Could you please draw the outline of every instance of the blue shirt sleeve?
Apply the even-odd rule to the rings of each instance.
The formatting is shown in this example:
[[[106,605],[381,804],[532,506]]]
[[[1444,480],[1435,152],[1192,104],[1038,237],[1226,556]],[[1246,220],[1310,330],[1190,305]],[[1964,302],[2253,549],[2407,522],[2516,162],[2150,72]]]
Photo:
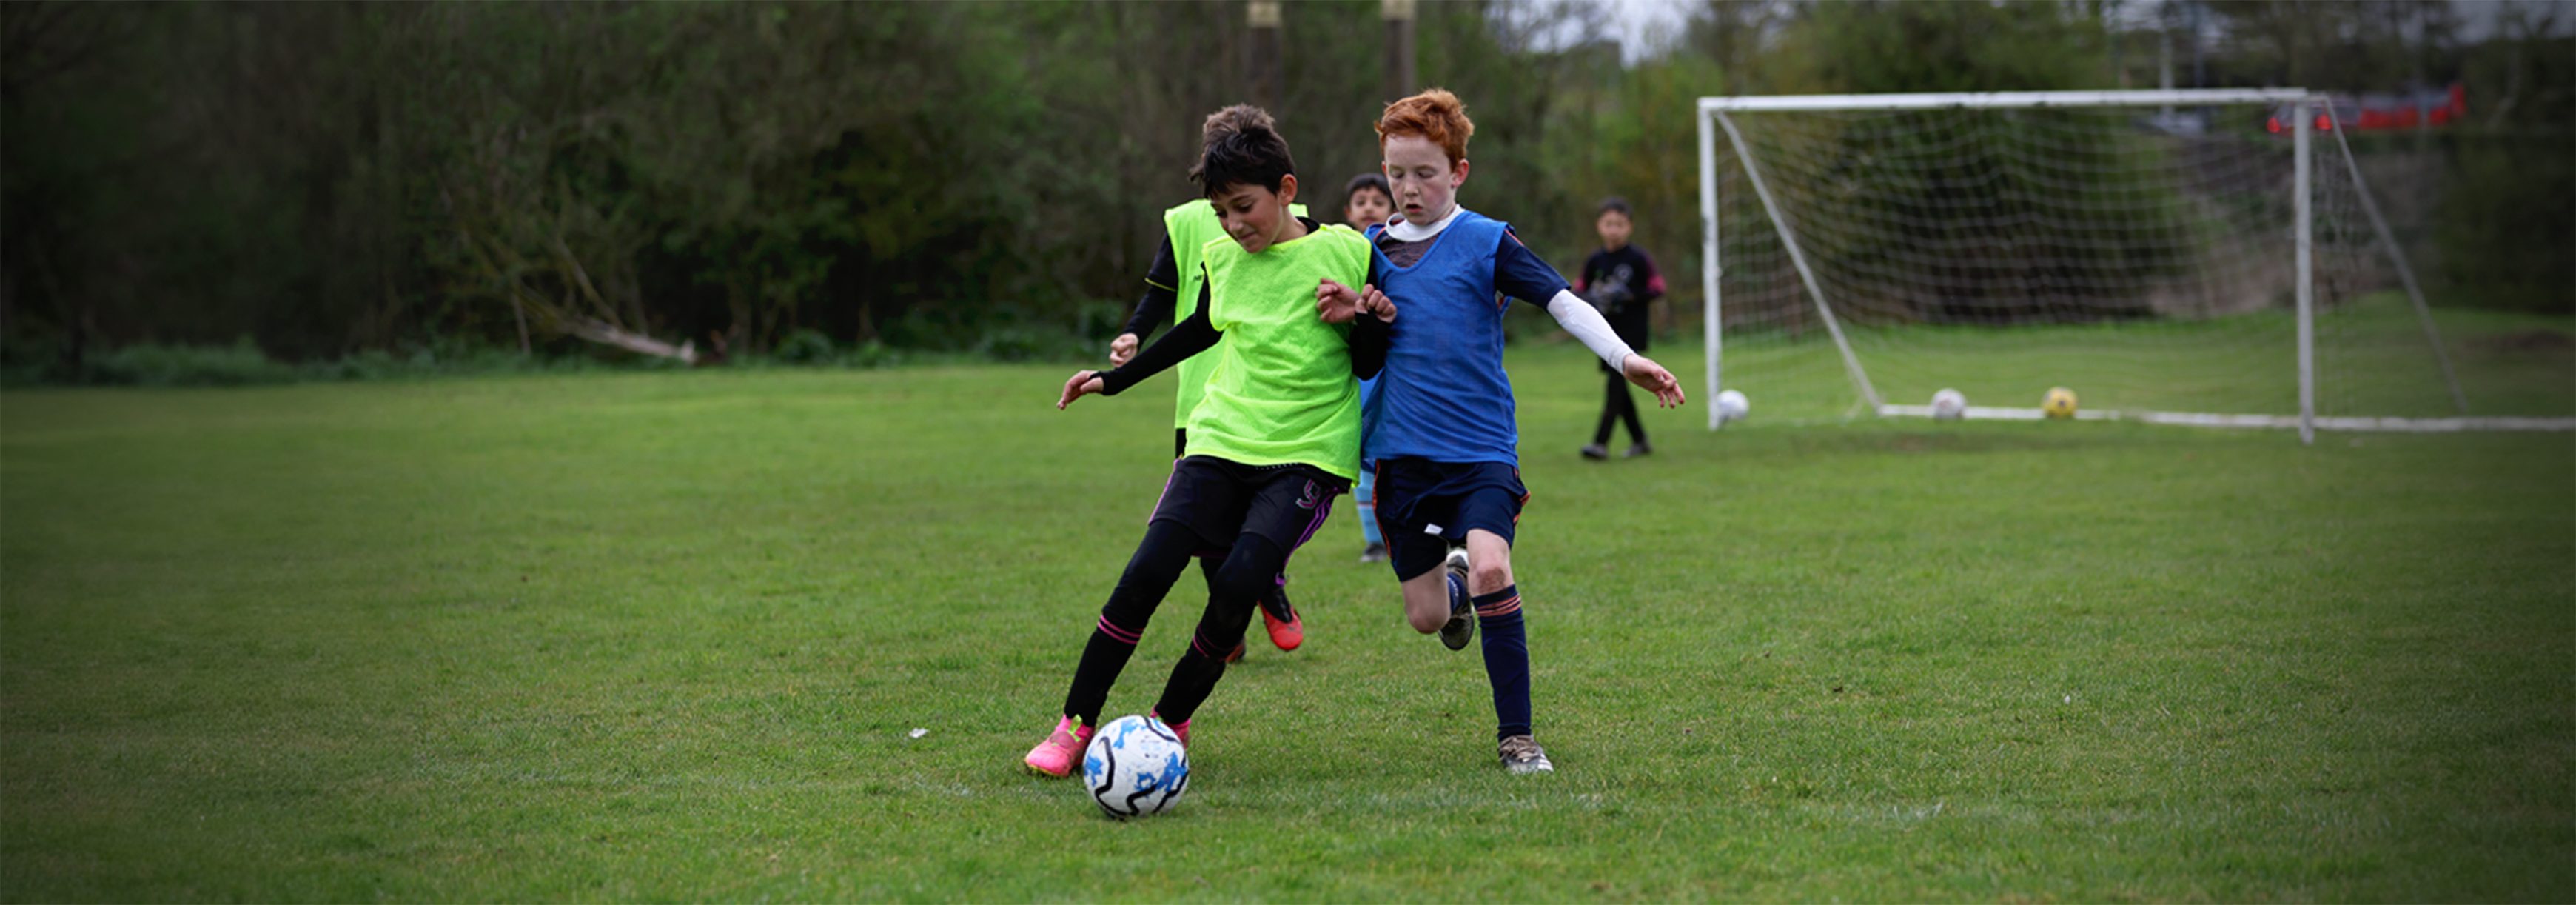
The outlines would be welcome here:
[[[1543,307],[1559,292],[1570,288],[1566,280],[1546,262],[1523,244],[1514,233],[1506,229],[1497,249],[1495,271],[1495,287],[1506,296]]]

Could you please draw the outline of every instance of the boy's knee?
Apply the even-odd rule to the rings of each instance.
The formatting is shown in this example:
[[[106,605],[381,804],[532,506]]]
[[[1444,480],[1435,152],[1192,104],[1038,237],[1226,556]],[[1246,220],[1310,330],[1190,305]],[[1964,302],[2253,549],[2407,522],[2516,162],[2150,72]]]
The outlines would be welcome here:
[[[1258,601],[1268,596],[1276,588],[1278,574],[1274,571],[1230,563],[1217,573],[1212,591],[1219,599],[1238,601]]]
[[[1437,613],[1430,613],[1419,610],[1409,610],[1407,616],[1409,626],[1419,633],[1428,634],[1436,632],[1444,626],[1449,616],[1445,611]]]
[[[1513,580],[1508,562],[1476,562],[1470,566],[1469,580],[1470,592],[1478,595],[1490,593],[1512,586]]]
[[[1287,558],[1286,551],[1265,537],[1247,534],[1238,538],[1232,549],[1213,570],[1207,572],[1210,593],[1216,600],[1236,602],[1259,601],[1275,591]]]

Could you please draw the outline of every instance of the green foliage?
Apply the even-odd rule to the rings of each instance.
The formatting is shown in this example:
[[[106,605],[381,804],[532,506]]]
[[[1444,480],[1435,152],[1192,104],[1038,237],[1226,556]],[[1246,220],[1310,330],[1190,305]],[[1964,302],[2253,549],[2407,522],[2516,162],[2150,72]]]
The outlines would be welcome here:
[[[2494,90],[2473,93],[2472,125],[2444,134],[2442,144],[2452,162],[2435,235],[2444,279],[2454,287],[2451,297],[2483,307],[2576,314],[2576,221],[2569,199],[2576,198],[2576,38],[2513,32],[2470,55],[2466,64],[2472,84]]]
[[[244,336],[231,346],[164,345],[149,343],[130,345],[97,359],[81,381],[108,385],[173,386],[236,386],[290,382],[298,376],[294,368],[269,359],[249,336]]]
[[[2576,312],[2576,207],[2567,202],[2576,195],[2576,39],[2564,34],[2576,13],[2564,4],[2497,4],[2476,10],[2488,35],[2476,45],[2462,40],[2470,5],[2419,0],[2396,2],[2242,0],[2209,5],[2225,35],[2211,54],[2215,85],[2290,85],[2346,93],[2392,92],[2462,82],[2468,102],[2468,120],[2410,136],[2380,136],[2392,141],[2410,138],[2438,151],[2445,166],[2417,178],[2437,183],[2441,201],[2430,228],[2439,265],[2423,269],[2432,296],[2460,305],[2543,312]]]
[[[1919,3],[1867,0],[1861,2],[1816,4],[1812,16],[1787,30],[1788,59],[1814,67],[1815,77],[1839,93],[2054,90],[2106,87],[2108,46],[2098,20],[2082,14],[2080,7],[2043,0],[2007,0],[2003,2]]]
[[[1883,422],[1789,430],[1761,418],[1711,435],[1698,408],[1647,411],[1657,455],[1603,465],[1574,456],[1599,407],[1595,359],[1573,346],[1514,352],[1531,500],[1514,560],[1531,625],[1537,717],[1559,772],[1516,779],[1496,770],[1482,666],[1406,629],[1387,568],[1352,564],[1359,533],[1339,511],[1290,567],[1310,640],[1288,655],[1259,642],[1200,713],[1189,798],[1164,818],[1108,823],[1072,784],[1021,772],[1169,463],[1168,395],[1050,404],[1066,366],[975,366],[924,372],[753,371],[517,377],[442,384],[306,385],[225,392],[41,391],[0,396],[0,801],[0,890],[26,901],[2170,901],[2562,901],[2576,888],[2576,790],[2563,759],[2575,731],[2576,476],[2570,435],[2335,436],[2304,448],[2288,435],[2097,423]],[[1184,576],[1110,698],[1113,712],[1143,711],[1186,640],[1201,580]]]
[[[2463,4],[2434,0],[2233,0],[2206,4],[2205,11],[2223,29],[2207,65],[2215,71],[2212,87],[2231,85],[2290,85],[2343,92],[2388,91],[2406,83],[2439,85],[2457,76],[2457,40],[2464,23],[2457,11]],[[2523,11],[2489,9],[2487,17],[2523,15]],[[2187,52],[2189,36],[2176,36]]]
[[[807,364],[830,360],[837,353],[830,338],[818,331],[807,329],[799,329],[787,336],[774,347],[772,354],[778,361],[795,364]]]
[[[1193,194],[1185,178],[1205,113],[1244,99],[1245,32],[1240,3],[100,4],[33,0],[0,5],[11,53],[0,61],[0,148],[0,339],[70,362],[128,344],[221,344],[246,333],[286,361],[327,362],[453,340],[547,351],[569,325],[594,322],[672,342],[724,339],[746,361],[809,329],[836,343],[944,353],[1027,349],[1032,337],[986,338],[1044,321],[1089,342],[1095,299],[1132,299],[1159,235],[1156,212]],[[1693,96],[1720,93],[2093,87],[2136,65],[2139,34],[2106,35],[2099,6],[2046,3],[1712,3],[1672,51],[1625,65],[1603,37],[1599,5],[1423,2],[1417,31],[1421,82],[1459,91],[1479,125],[1466,202],[1518,226],[1542,253],[1570,269],[1592,245],[1591,205],[1616,193],[1639,207],[1637,242],[1660,256],[1680,309],[1697,300]],[[2564,123],[2568,47],[2543,28],[2477,51],[2339,53],[2337,40],[2392,41],[2409,15],[2449,29],[2442,6],[2231,4],[2218,8],[2239,83],[2419,68],[2427,79],[2465,71],[2476,103],[2515,107],[2513,122]],[[1324,0],[1285,7],[1285,95],[1268,101],[1292,139],[1317,216],[1336,220],[1340,182],[1375,165],[1383,27],[1376,0]],[[2512,192],[2513,173],[2568,158],[2564,135],[2505,152],[2462,151],[2447,275],[2462,282],[2496,275],[2498,304],[2559,285],[2568,217],[2541,208],[2546,191]]]
[[[2576,313],[2576,240],[2576,217],[2569,213],[2569,199],[2576,199],[2576,157],[2566,153],[2576,130],[2559,129],[2535,133],[2466,135],[2451,143],[2457,169],[2443,200],[2448,209],[2437,236],[2444,276],[2470,302],[2487,307],[2557,313]]]

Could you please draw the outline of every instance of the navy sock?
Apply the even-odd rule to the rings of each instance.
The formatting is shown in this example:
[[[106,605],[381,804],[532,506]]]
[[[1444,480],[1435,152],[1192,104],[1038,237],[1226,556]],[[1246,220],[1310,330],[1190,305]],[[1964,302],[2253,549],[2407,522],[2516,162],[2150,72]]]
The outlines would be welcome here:
[[[1532,727],[1529,662],[1521,600],[1515,584],[1495,592],[1474,597],[1484,658],[1498,721],[1498,739],[1531,734]]]
[[[1445,573],[1450,611],[1454,613],[1461,608],[1461,604],[1471,600],[1463,577],[1453,572]]]

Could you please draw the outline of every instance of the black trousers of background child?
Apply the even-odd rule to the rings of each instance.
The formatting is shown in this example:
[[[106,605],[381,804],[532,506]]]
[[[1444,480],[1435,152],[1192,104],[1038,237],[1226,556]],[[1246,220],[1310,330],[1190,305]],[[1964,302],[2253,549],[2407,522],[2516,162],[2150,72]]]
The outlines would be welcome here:
[[[1641,423],[1639,412],[1630,393],[1629,383],[1623,374],[1613,371],[1608,373],[1605,406],[1597,427],[1593,443],[1606,446],[1612,437],[1615,424],[1623,421],[1634,444],[1646,443],[1646,435]]]

